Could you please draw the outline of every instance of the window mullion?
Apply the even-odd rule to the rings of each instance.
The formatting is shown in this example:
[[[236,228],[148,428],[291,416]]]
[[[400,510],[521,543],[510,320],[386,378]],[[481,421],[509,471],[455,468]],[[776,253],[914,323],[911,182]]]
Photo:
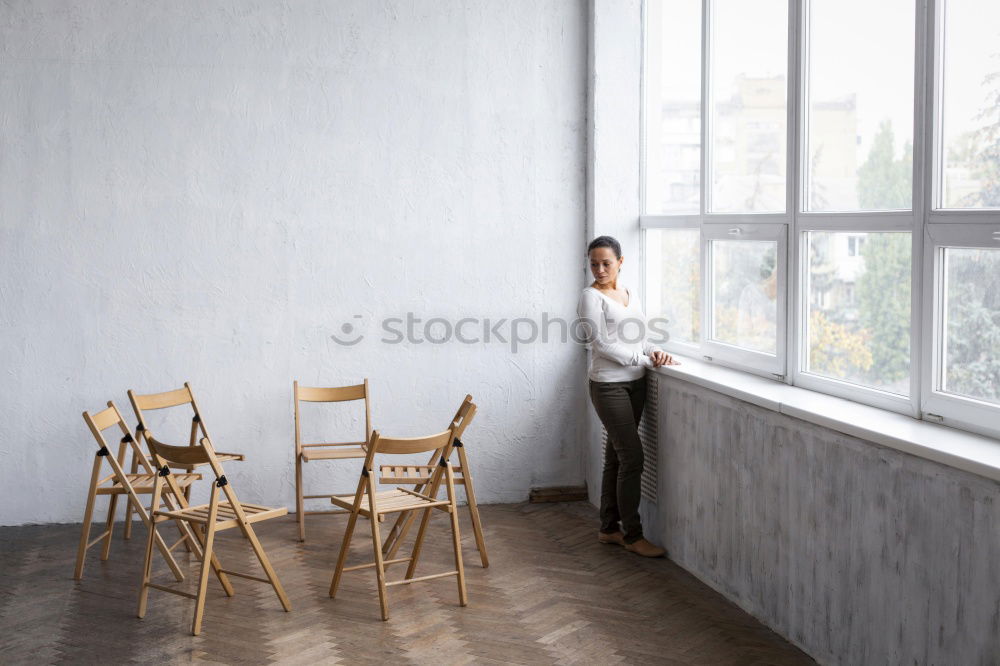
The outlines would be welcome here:
[[[711,323],[711,298],[709,245],[705,238],[704,230],[705,216],[709,208],[710,184],[710,175],[709,171],[711,146],[710,135],[711,95],[710,74],[712,0],[702,0],[701,31],[701,75],[700,134],[701,140],[699,185],[700,189],[699,206],[700,226],[700,284],[701,298],[699,347],[700,353],[704,354],[704,343],[709,337],[709,327]]]
[[[935,75],[934,0],[917,3],[915,27],[914,110],[913,188],[912,197],[913,212],[911,292],[911,414],[920,418],[924,398],[928,387],[925,378],[930,376],[933,366],[929,354],[933,337],[933,291],[930,284],[933,276],[933,256],[924,252],[927,217],[932,206],[933,190],[933,129],[936,101],[934,81]],[[929,317],[932,326],[926,326]]]
[[[784,382],[792,384],[801,364],[801,350],[807,348],[804,339],[805,328],[802,314],[804,294],[799,219],[805,175],[801,168],[802,154],[807,144],[803,133],[805,108],[804,100],[808,90],[807,71],[805,52],[809,0],[789,0],[788,13],[789,36],[788,42],[787,142],[786,213],[788,217],[788,236],[785,247],[787,252],[785,277],[786,309],[786,321]]]

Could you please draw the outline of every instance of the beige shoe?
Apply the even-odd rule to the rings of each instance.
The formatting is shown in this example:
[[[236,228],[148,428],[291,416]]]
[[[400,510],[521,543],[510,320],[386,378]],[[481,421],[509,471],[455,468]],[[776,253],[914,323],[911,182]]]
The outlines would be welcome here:
[[[624,544],[625,549],[644,557],[656,558],[665,556],[666,552],[663,548],[656,546],[643,538],[630,544]]]
[[[625,546],[624,537],[622,532],[605,533],[599,531],[598,536],[599,543]]]

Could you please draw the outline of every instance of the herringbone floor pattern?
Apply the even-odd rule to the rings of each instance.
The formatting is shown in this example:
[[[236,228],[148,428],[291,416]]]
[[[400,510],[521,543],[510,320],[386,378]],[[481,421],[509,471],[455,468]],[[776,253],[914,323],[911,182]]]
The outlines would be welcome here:
[[[390,588],[390,621],[380,621],[372,569],[347,573],[337,600],[329,599],[327,590],[344,524],[344,517],[319,516],[310,519],[308,543],[298,543],[293,516],[261,523],[256,529],[292,601],[293,612],[285,614],[269,586],[235,577],[236,596],[228,600],[217,583],[211,580],[202,635],[189,635],[193,602],[152,590],[147,618],[139,621],[134,614],[146,531],[138,524],[131,542],[115,538],[110,561],[101,564],[96,547],[89,552],[83,581],[71,580],[78,525],[0,528],[0,664],[176,663],[181,662],[316,664],[617,664],[813,664],[808,657],[668,560],[645,560],[616,547],[597,544],[595,511],[584,503],[536,505],[495,505],[482,507],[491,568],[481,569],[467,522],[462,522],[470,606],[460,609],[453,578]],[[451,556],[444,515],[435,518],[418,576],[448,569]],[[217,538],[225,568],[254,571],[252,553],[234,529]],[[361,520],[351,548],[352,564],[370,560],[368,521]],[[161,560],[157,560],[158,580],[172,581]]]

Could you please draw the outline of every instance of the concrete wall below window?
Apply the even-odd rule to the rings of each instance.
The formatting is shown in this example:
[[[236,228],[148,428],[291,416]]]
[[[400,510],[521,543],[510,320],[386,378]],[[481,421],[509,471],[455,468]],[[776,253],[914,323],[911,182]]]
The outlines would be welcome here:
[[[825,664],[995,664],[1000,657],[1000,484],[761,408],[677,379],[659,376],[659,502],[643,504],[646,534],[668,548],[671,558]]]

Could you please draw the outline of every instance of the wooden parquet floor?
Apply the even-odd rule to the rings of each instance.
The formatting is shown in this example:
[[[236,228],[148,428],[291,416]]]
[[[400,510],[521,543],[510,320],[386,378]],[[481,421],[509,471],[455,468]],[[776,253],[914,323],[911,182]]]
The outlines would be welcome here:
[[[216,581],[211,579],[202,634],[196,638],[189,633],[194,602],[152,590],[145,620],[134,616],[146,531],[138,524],[131,541],[122,541],[118,527],[109,562],[100,563],[98,546],[90,550],[82,582],[71,580],[79,525],[0,527],[0,664],[180,663],[381,664],[811,664],[812,659],[668,560],[648,560],[596,541],[596,511],[585,504],[494,505],[481,507],[492,566],[481,569],[466,512],[462,511],[469,606],[460,608],[453,577],[389,589],[390,620],[380,621],[373,569],[348,572],[336,601],[326,594],[346,519],[341,516],[310,516],[308,542],[298,543],[293,516],[260,523],[256,529],[289,595],[294,611],[285,614],[269,586],[234,577],[236,596],[227,599]],[[450,549],[445,516],[434,517],[417,576],[450,568]],[[217,536],[218,552],[225,568],[256,572],[252,552],[235,529]],[[351,548],[351,564],[370,560],[371,551],[367,520],[361,520]],[[160,582],[173,581],[159,556],[154,567]],[[193,585],[194,566],[184,585]],[[179,555],[182,568],[191,556]]]

